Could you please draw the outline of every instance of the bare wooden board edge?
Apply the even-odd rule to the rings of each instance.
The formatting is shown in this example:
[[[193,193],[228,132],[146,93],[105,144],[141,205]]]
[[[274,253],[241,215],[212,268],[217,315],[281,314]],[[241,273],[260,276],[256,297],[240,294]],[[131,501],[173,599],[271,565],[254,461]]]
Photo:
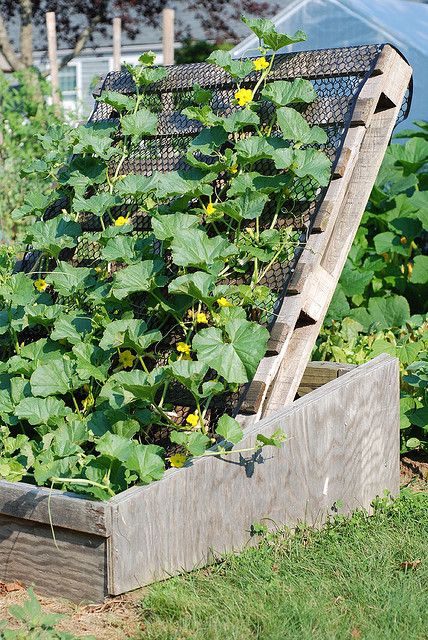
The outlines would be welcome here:
[[[102,536],[108,536],[110,529],[110,512],[105,502],[89,500],[85,497],[56,490],[41,488],[22,482],[9,482],[0,480],[0,515],[7,515],[40,523]]]
[[[251,523],[263,521],[269,526],[293,525],[302,521],[310,525],[320,525],[340,500],[344,505],[343,514],[360,507],[369,509],[372,499],[386,490],[397,493],[399,480],[399,380],[397,360],[383,355],[335,379],[271,416],[250,426],[239,448],[254,446],[256,435],[261,432],[268,436],[280,427],[288,436],[288,441],[280,448],[266,448],[259,454],[232,454],[222,459],[214,457],[196,459],[191,466],[170,472],[159,482],[129,490],[111,500],[113,515],[113,535],[108,539],[110,565],[108,591],[114,595],[205,565],[226,552],[238,551],[251,543]]]

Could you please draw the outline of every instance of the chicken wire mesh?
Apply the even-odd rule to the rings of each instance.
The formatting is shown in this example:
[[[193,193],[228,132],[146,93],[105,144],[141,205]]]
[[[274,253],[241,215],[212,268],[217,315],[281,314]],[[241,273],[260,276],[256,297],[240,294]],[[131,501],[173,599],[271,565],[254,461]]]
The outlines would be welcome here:
[[[169,67],[166,78],[146,88],[141,105],[158,114],[157,135],[143,138],[137,149],[121,168],[121,173],[128,173],[149,175],[156,170],[162,172],[190,169],[184,157],[190,143],[203,127],[199,122],[187,118],[181,111],[192,104],[193,87],[195,83],[212,92],[211,108],[219,115],[227,116],[238,108],[234,96],[237,88],[236,83],[227,72],[209,63],[197,63]],[[325,152],[332,162],[332,173],[339,157],[360,90],[374,68],[384,45],[368,45],[364,46],[284,54],[276,56],[268,82],[304,78],[311,81],[318,96],[312,104],[296,105],[309,124],[321,126],[327,134],[327,143],[316,146]],[[271,328],[286,291],[327,188],[319,188],[309,179],[301,181],[292,201],[284,203],[277,221],[278,228],[292,226],[297,240],[285,259],[272,265],[261,282],[270,289],[270,298],[266,312],[258,310],[253,318]],[[82,235],[75,249],[64,251],[60,257],[76,265],[95,266],[101,259],[99,246]],[[151,220],[138,201],[129,201],[111,211],[114,217],[121,215],[129,217],[133,225],[133,233],[143,235],[151,231]],[[124,71],[109,73],[93,97],[98,97],[107,90],[133,95],[136,89],[131,74]],[[169,400],[174,404],[178,422],[183,422],[188,412],[194,408],[188,395],[180,385],[171,385]],[[119,123],[119,115],[112,107],[101,102],[96,102],[89,120],[90,124]],[[243,396],[242,388],[238,393],[219,398],[212,408],[211,423],[215,422],[218,412],[228,409],[235,414]],[[29,247],[19,268],[30,272],[37,260],[39,269],[49,269],[49,265],[41,263],[39,254]],[[164,364],[177,337],[172,326],[166,341],[158,349],[158,364]],[[92,214],[82,214],[80,220],[83,231],[101,231],[101,218]],[[263,123],[271,119],[273,104],[263,100],[258,114]],[[261,228],[268,228],[274,215],[273,208],[268,203],[261,219]],[[406,117],[410,108],[411,85],[400,109],[398,122]],[[58,214],[67,203],[59,200],[45,212],[45,220]],[[135,316],[144,316],[145,296],[134,296]],[[259,75],[255,72],[246,77],[239,86],[253,89]],[[258,172],[272,174],[276,169],[266,161],[261,161],[256,167]],[[246,280],[235,280],[228,283],[239,284]],[[252,135],[245,130],[240,136]],[[105,224],[109,224],[111,219],[105,218]],[[168,267],[171,271],[175,268],[171,263]],[[156,438],[164,439],[159,432]],[[279,130],[271,135],[281,135]],[[219,231],[226,232],[220,225]]]

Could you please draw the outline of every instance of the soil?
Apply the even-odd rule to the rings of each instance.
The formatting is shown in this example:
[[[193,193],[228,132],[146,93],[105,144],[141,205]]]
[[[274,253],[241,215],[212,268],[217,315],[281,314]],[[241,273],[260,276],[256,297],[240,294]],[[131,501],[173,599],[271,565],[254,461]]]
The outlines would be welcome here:
[[[128,640],[137,636],[144,630],[144,624],[141,617],[140,603],[145,594],[145,589],[140,589],[123,596],[107,599],[104,603],[97,605],[77,605],[63,599],[38,596],[45,612],[63,614],[64,618],[58,626],[62,630],[74,634],[83,638],[90,635],[99,640]],[[428,491],[428,455],[417,452],[412,452],[401,457],[401,486],[410,488],[415,491]],[[0,582],[0,621],[7,621],[10,627],[16,627],[15,622],[9,613],[9,607],[14,604],[22,604],[27,598],[26,586],[18,582],[4,583]]]

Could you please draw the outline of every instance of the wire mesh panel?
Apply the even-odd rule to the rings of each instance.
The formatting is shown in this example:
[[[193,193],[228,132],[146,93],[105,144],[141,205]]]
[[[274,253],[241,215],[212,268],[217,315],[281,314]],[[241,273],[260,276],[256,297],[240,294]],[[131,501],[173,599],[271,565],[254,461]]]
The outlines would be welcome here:
[[[226,116],[239,109],[234,98],[238,84],[227,72],[212,64],[198,63],[169,67],[166,78],[144,89],[140,105],[159,115],[156,135],[143,137],[136,151],[120,167],[121,174],[131,173],[149,175],[156,171],[165,172],[190,169],[186,161],[186,153],[191,142],[204,126],[198,122],[188,118],[181,112],[193,103],[193,88],[195,84],[212,92],[211,108],[217,115]],[[316,100],[310,104],[303,103],[297,107],[309,124],[321,127],[327,135],[327,143],[316,146],[327,154],[334,169],[340,154],[358,95],[367,78],[373,73],[383,45],[369,45],[355,47],[277,55],[267,82],[304,78],[311,81],[317,94]],[[309,178],[300,181],[292,200],[284,203],[279,212],[267,204],[260,220],[261,229],[269,229],[275,215],[276,229],[292,228],[298,240],[288,254],[287,258],[269,265],[260,283],[270,288],[270,299],[263,309],[254,309],[251,319],[256,320],[271,328],[313,224],[319,206],[326,191]],[[142,236],[151,231],[151,217],[135,199],[127,201],[112,211],[114,217],[122,215],[131,220],[134,234]],[[95,266],[101,258],[99,245],[83,234],[76,248],[62,253],[60,259],[70,261],[75,265]],[[109,73],[96,95],[106,91],[114,91],[133,96],[136,91],[131,74],[127,71]],[[173,384],[169,391],[169,400],[176,404],[177,421],[182,422],[191,407],[191,399],[181,385]],[[119,115],[111,106],[97,101],[89,122],[96,126],[119,124]],[[213,404],[211,422],[215,422],[217,415],[227,409],[232,412],[237,409],[239,392],[219,399]],[[158,364],[165,364],[177,337],[172,326],[164,341],[157,350]],[[97,231],[102,229],[100,217],[88,213],[81,214],[80,221],[83,231]],[[262,124],[270,123],[274,109],[271,102],[263,100],[258,113]],[[134,298],[135,316],[144,318],[151,325],[145,314],[146,298],[142,294]],[[263,160],[255,165],[255,171],[269,175],[279,173],[270,161]],[[40,256],[29,249],[21,265],[22,270],[30,271]],[[259,76],[256,72],[248,75],[239,85],[244,88],[254,88]],[[64,201],[58,201],[45,212],[45,219],[56,216],[64,206]],[[411,96],[408,91],[400,112],[400,120],[407,116]],[[244,275],[241,279],[228,280],[227,284],[246,284]],[[227,235],[227,229],[220,221],[216,230]],[[252,134],[244,128],[238,135],[244,139]],[[271,136],[282,136],[281,130],[273,128]],[[172,262],[167,267],[173,276],[175,267]],[[111,274],[119,266],[111,263]],[[216,181],[220,182],[226,178],[220,174]],[[156,439],[162,441],[162,434],[158,433]],[[206,163],[210,160],[201,156]]]

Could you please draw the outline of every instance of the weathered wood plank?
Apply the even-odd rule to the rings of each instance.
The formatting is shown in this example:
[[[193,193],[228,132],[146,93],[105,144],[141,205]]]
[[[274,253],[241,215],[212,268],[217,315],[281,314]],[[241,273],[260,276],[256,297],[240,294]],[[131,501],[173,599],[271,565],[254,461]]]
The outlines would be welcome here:
[[[356,365],[345,363],[339,363],[327,361],[312,361],[307,365],[299,387],[297,392],[297,396],[301,397],[325,384],[350,371],[355,368]]]
[[[398,491],[399,475],[399,381],[397,360],[385,355],[359,367],[298,400],[291,406],[249,428],[240,448],[253,446],[258,432],[269,435],[281,427],[290,439],[279,449],[269,448],[256,455],[235,453],[222,459],[210,457],[195,460],[193,466],[168,472],[163,480],[148,486],[131,489],[110,501],[113,511],[113,534],[108,543],[111,568],[109,576],[109,593],[116,594],[207,564],[218,554],[241,549],[249,543],[252,522],[265,521],[267,525],[293,525],[302,520],[311,525],[318,525],[331,513],[337,501],[343,501],[344,514],[359,507],[369,508],[371,500],[386,489],[394,493]]]
[[[0,514],[0,580],[5,581],[22,580],[27,587],[33,584],[38,592],[50,595],[60,595],[76,602],[86,601],[97,602],[102,601],[107,592],[106,575],[106,539],[98,536],[90,535],[55,527],[56,546],[49,526]]]
[[[342,205],[340,217],[336,221],[334,233],[330,236],[328,246],[323,254],[321,265],[332,278],[337,281],[343,268],[378,171],[397,117],[398,106],[374,114],[360,150],[360,157],[350,181],[345,200]],[[275,381],[269,390],[264,409],[265,415],[293,401],[302,376],[314,345],[334,291],[324,298],[324,306],[316,323],[310,326],[296,328],[288,342],[286,355],[283,360]],[[403,94],[408,78],[405,77],[402,82]]]
[[[110,512],[105,503],[88,500],[81,496],[56,490],[41,488],[25,483],[12,483],[0,480],[0,515],[7,515],[32,521],[47,524],[51,522],[56,526],[97,535],[108,536],[110,527]],[[48,505],[50,495],[50,516]]]

